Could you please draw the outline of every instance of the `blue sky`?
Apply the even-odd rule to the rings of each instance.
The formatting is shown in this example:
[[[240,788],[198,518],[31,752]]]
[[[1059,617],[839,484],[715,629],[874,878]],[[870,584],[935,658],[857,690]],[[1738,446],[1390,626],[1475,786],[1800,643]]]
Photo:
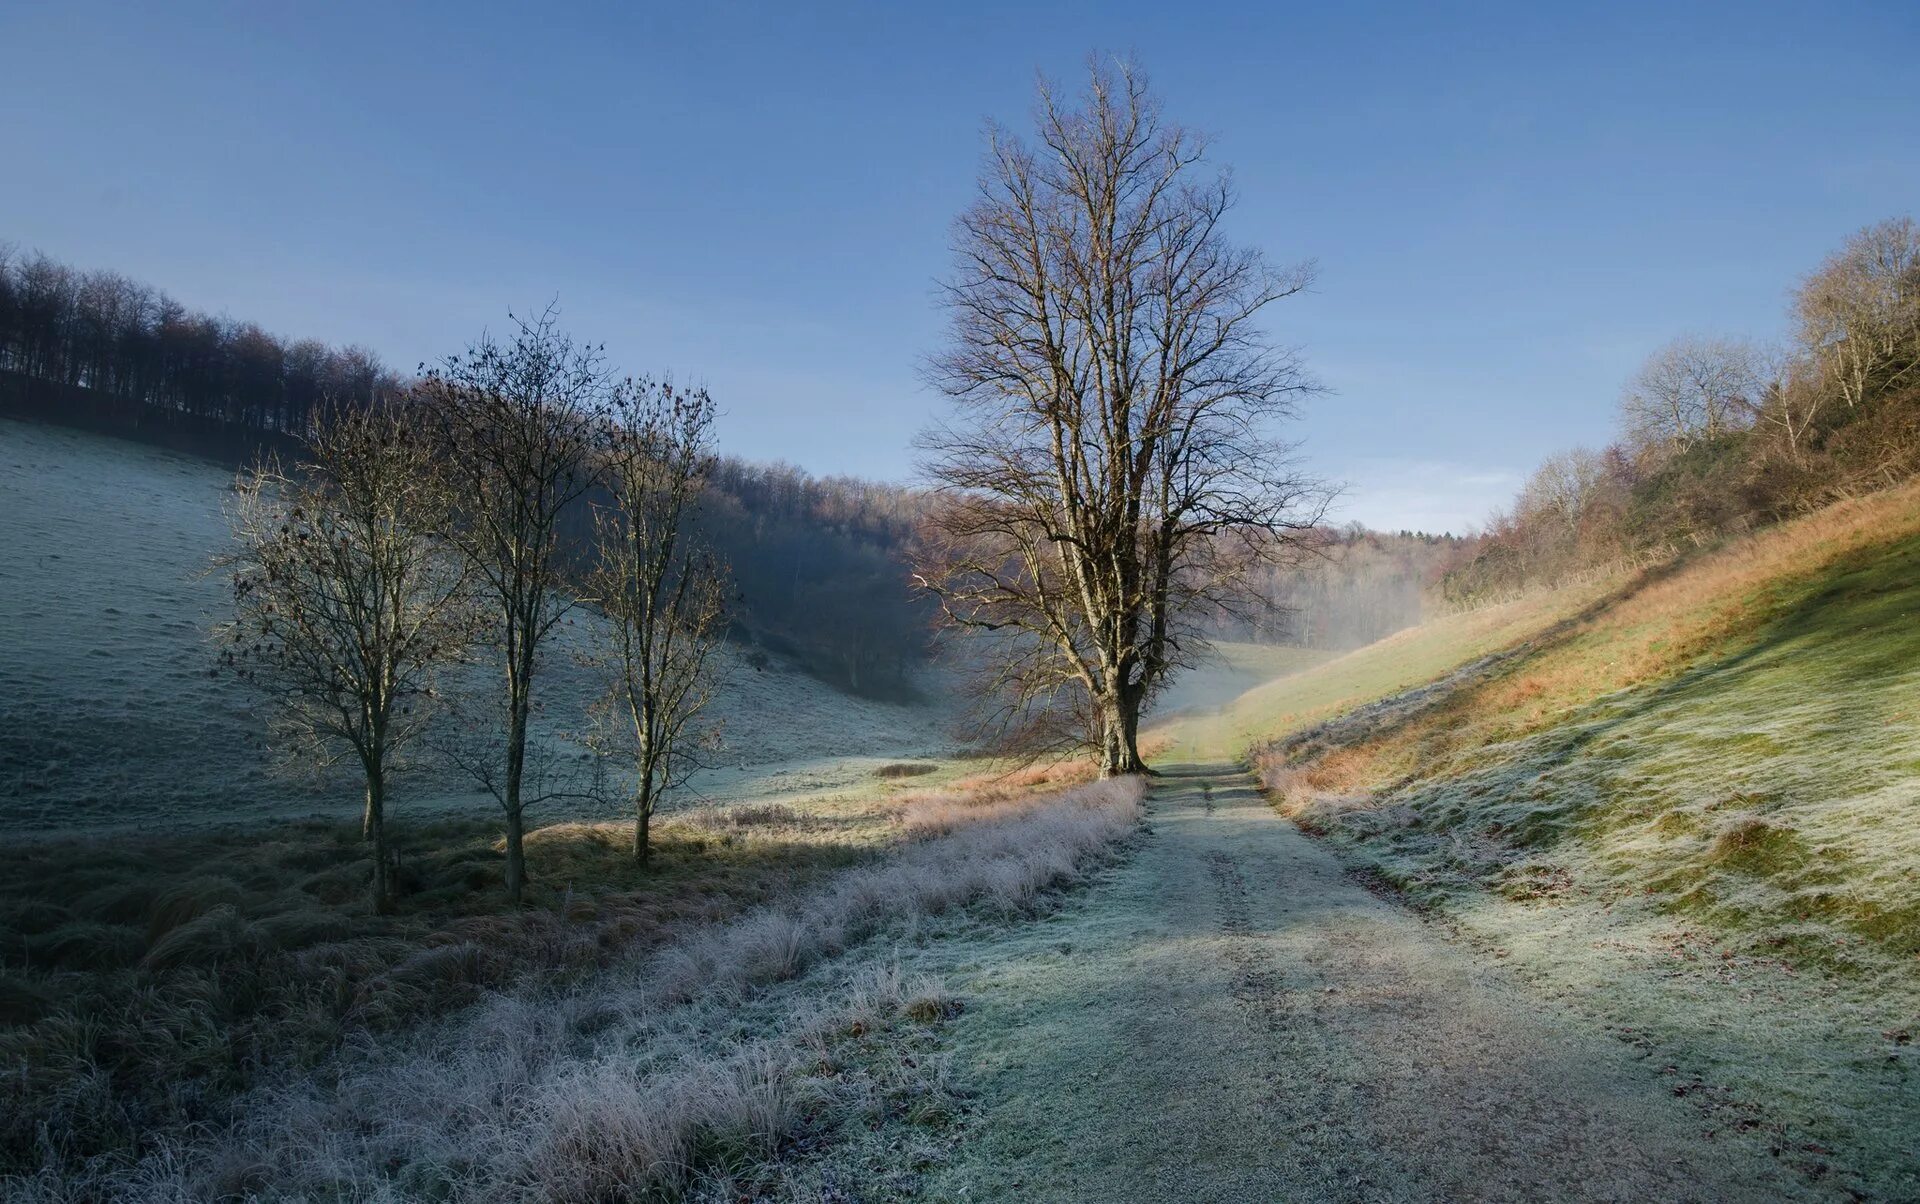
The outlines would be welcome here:
[[[706,382],[722,402],[725,449],[820,471],[907,478],[911,437],[942,404],[919,382],[918,365],[943,337],[932,284],[945,268],[951,219],[968,202],[986,118],[1024,122],[1036,71],[1071,80],[1091,49],[1137,54],[1177,120],[1210,131],[1242,194],[1232,231],[1280,260],[1317,259],[1318,288],[1273,310],[1273,327],[1331,388],[1298,424],[1313,469],[1350,483],[1342,514],[1385,527],[1459,528],[1484,517],[1546,452],[1607,438],[1620,384],[1646,352],[1682,331],[1777,334],[1791,285],[1855,227],[1920,206],[1920,4],[1294,5],[1049,4],[301,5],[15,3],[0,8],[0,239],[159,284],[186,302],[292,334],[362,344],[403,368],[457,349],[507,311],[558,297],[570,324],[631,370]]]

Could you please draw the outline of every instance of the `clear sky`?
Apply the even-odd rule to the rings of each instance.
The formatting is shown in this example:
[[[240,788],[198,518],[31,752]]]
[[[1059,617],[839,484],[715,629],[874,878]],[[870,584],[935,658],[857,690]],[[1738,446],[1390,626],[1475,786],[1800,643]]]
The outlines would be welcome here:
[[[622,368],[706,382],[722,402],[725,450],[824,472],[908,478],[911,436],[942,403],[921,384],[917,366],[943,335],[932,291],[978,163],[983,119],[1024,122],[1036,71],[1071,80],[1091,50],[1133,52],[1149,70],[1174,119],[1212,132],[1242,194],[1232,231],[1280,260],[1318,259],[1317,290],[1276,307],[1273,325],[1330,388],[1299,425],[1313,469],[1350,484],[1342,515],[1386,527],[1460,528],[1485,516],[1548,451],[1606,440],[1621,383],[1647,351],[1682,331],[1777,334],[1792,283],[1857,226],[1920,208],[1920,4],[1224,4],[409,4],[45,4],[0,2],[0,237],[84,267],[114,267],[202,307],[292,335],[368,345],[397,368],[445,355],[506,314],[557,297],[575,331],[605,343]]]

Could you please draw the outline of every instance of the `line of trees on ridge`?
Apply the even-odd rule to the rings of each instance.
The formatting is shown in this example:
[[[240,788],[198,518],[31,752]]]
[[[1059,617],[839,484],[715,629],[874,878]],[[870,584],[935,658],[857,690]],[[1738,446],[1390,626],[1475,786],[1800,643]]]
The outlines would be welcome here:
[[[1903,215],[1860,229],[1799,283],[1792,296],[1790,335],[1779,346],[1734,336],[1683,335],[1652,354],[1626,385],[1619,405],[1617,441],[1601,449],[1578,448],[1552,456],[1533,473],[1509,511],[1493,517],[1486,534],[1443,580],[1446,597],[1467,603],[1617,562],[1660,557],[1920,475],[1920,224]]]

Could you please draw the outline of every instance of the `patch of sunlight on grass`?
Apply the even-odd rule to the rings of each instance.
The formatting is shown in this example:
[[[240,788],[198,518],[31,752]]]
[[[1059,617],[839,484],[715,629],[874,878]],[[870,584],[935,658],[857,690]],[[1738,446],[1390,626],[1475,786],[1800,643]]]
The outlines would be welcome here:
[[[1642,895],[1661,908],[1707,921],[1751,952],[1767,951],[1840,972],[1911,971],[1920,955],[1920,775],[1920,507],[1912,490],[1853,512],[1864,521],[1851,531],[1823,521],[1821,543],[1784,531],[1792,556],[1764,546],[1736,551],[1762,574],[1734,593],[1704,590],[1690,573],[1725,582],[1741,570],[1711,561],[1663,581],[1670,601],[1694,606],[1655,623],[1641,593],[1622,606],[1621,622],[1605,611],[1569,640],[1522,659],[1394,726],[1290,770],[1302,819],[1359,845],[1415,890],[1504,882],[1546,858],[1602,896]],[[1513,681],[1538,678],[1544,664],[1566,679],[1541,721],[1526,716]],[[1691,652],[1654,677],[1635,655],[1657,643]],[[1677,638],[1648,640],[1652,626]]]
[[[1295,671],[1247,691],[1214,713],[1181,716],[1154,726],[1150,734],[1164,745],[1170,758],[1199,760],[1242,756],[1255,743],[1299,731],[1349,709],[1429,681],[1462,664],[1527,638],[1574,614],[1603,594],[1614,578],[1566,589],[1538,591],[1505,603],[1444,616],[1349,653],[1298,666]]]
[[[1920,1182],[1912,1135],[1920,1131],[1914,1036],[1920,1005],[1920,663],[1920,483],[1840,505],[1609,585],[1496,657],[1473,661],[1469,641],[1424,628],[1405,639],[1452,655],[1456,669],[1415,689],[1314,722],[1250,697],[1241,711],[1265,714],[1271,738],[1255,755],[1276,803],[1371,878],[1419,907],[1443,910],[1453,933],[1509,967],[1537,991],[1595,1019],[1677,1077],[1723,1085],[1732,1104],[1775,1131],[1779,1155],[1808,1175],[1863,1198],[1915,1198]],[[1313,673],[1274,689],[1291,702]],[[1355,656],[1370,663],[1395,651],[1392,641]],[[1336,662],[1317,671],[1355,679],[1356,669]]]

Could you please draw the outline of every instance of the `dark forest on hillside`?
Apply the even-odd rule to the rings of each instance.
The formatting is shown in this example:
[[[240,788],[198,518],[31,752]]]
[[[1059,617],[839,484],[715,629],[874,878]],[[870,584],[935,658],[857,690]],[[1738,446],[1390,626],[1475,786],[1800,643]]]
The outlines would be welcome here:
[[[0,413],[75,426],[241,464],[267,452],[292,457],[310,423],[336,409],[358,409],[409,390],[410,380],[365,349],[281,338],[250,322],[192,311],[164,293],[112,271],[79,271],[42,254],[12,254],[0,243]],[[903,699],[912,696],[914,670],[932,654],[933,605],[911,588],[904,562],[929,495],[908,487],[844,477],[817,477],[789,464],[761,465],[722,456],[713,470],[699,519],[704,534],[730,565],[738,594],[731,637],[755,655],[786,656],[823,680],[871,697]],[[1264,572],[1256,583],[1261,602],[1247,613],[1207,624],[1214,637],[1338,650],[1359,646],[1421,620],[1427,590],[1471,541],[1410,533],[1390,535],[1354,529],[1328,533],[1322,556]]]
[[[332,409],[361,408],[406,389],[407,381],[364,348],[331,348],[313,340],[284,340],[251,323],[191,311],[163,293],[113,272],[80,272],[42,255],[0,255],[0,413],[67,424],[203,455],[238,466],[264,452],[291,454],[311,422]],[[794,660],[821,678],[872,697],[901,698],[911,694],[911,670],[927,656],[930,612],[911,595],[900,556],[916,516],[915,494],[908,489],[843,478],[819,479],[788,465],[760,466],[724,458],[715,469],[701,519],[706,534],[730,564],[739,595],[732,635],[738,641]]]

